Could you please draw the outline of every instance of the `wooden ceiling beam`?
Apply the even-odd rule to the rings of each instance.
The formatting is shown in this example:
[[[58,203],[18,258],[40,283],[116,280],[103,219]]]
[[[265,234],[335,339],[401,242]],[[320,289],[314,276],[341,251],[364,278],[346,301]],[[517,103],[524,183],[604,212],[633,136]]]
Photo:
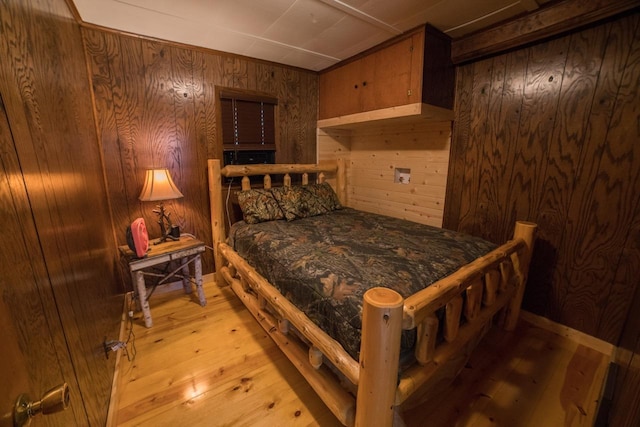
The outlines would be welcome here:
[[[630,11],[640,7],[640,0],[564,0],[533,12],[524,16],[497,26],[453,41],[452,46],[452,60],[454,64],[459,64],[497,53],[556,35],[621,13]]]

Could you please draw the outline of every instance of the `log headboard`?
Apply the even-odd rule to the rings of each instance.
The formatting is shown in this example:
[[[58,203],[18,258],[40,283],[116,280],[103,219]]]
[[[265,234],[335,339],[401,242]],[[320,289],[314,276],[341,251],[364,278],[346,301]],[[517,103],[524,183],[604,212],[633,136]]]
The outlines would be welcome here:
[[[222,178],[242,177],[242,190],[251,189],[251,182],[250,177],[261,176],[263,188],[271,188],[271,177],[275,175],[284,175],[283,186],[291,186],[291,175],[301,175],[303,185],[308,184],[308,174],[317,174],[321,183],[325,178],[325,173],[335,177],[335,184],[334,189],[340,201],[345,206],[347,202],[346,177],[344,163],[341,158],[331,162],[324,162],[320,164],[264,164],[242,165],[228,165],[222,168],[220,159],[208,159],[208,175],[214,255],[215,268],[217,273],[222,262],[217,247],[218,243],[226,241],[224,203],[222,188]]]

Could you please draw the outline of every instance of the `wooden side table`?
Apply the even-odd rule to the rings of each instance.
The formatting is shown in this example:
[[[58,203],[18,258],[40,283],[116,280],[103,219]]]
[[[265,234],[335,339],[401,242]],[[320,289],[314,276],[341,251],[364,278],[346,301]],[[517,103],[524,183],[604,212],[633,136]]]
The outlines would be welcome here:
[[[194,264],[194,274],[200,305],[205,307],[206,301],[203,288],[201,254],[205,249],[204,242],[183,235],[178,241],[167,241],[157,245],[150,245],[150,249],[144,258],[139,258],[125,245],[119,247],[122,258],[126,261],[131,274],[134,292],[144,316],[145,327],[150,328],[153,324],[146,289],[145,276],[150,276],[160,278],[156,286],[165,282],[173,277],[181,278],[185,293],[190,294],[192,291],[189,268],[190,264]],[[170,262],[171,261],[180,261],[180,266],[174,270],[164,274],[148,271],[152,267]]]

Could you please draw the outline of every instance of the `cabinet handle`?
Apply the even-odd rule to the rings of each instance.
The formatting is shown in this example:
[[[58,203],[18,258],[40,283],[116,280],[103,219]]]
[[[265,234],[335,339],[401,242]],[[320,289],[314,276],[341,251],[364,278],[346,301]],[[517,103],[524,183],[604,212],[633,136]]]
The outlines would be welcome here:
[[[356,90],[358,88],[358,84],[355,84],[354,87]]]
[[[367,84],[367,82],[365,81],[363,81],[362,86],[366,86]]]

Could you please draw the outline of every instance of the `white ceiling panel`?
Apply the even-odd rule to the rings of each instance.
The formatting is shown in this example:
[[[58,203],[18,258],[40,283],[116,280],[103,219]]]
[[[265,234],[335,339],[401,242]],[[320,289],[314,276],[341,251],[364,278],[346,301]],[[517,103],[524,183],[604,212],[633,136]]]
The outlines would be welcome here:
[[[539,5],[553,0],[179,0],[72,0],[85,22],[137,34],[233,53],[318,71],[350,57],[419,25],[429,23],[454,38],[459,37],[517,15],[535,9]]]
[[[341,60],[344,59],[378,44],[388,38],[387,34],[382,34],[374,27],[368,23],[349,16],[345,16],[333,26],[320,34],[316,38],[305,45],[307,49],[318,51]],[[343,42],[348,39],[353,41],[347,44]]]
[[[447,26],[447,28],[444,32],[451,37],[455,38],[463,36],[491,26],[514,16],[519,15],[525,12],[520,1],[512,4],[482,16],[482,17],[463,22],[455,26]]]
[[[388,34],[373,30],[372,27],[362,22],[358,21],[353,18],[347,17],[337,25],[333,37],[334,41],[332,47],[335,57],[342,59],[346,59],[366,50],[381,43],[390,38]],[[352,40],[348,43],[344,43],[344,40]]]
[[[503,13],[503,16],[514,16],[524,11],[519,0],[486,0],[474,2],[470,2],[467,0],[448,0],[436,4],[423,10],[416,16],[407,17],[407,20],[412,21],[418,20],[422,21],[426,20],[437,28],[446,33],[453,28],[460,27],[475,21],[480,21],[488,19],[489,25],[496,21],[491,20],[492,15],[501,13],[507,10],[511,15],[506,15]],[[453,14],[451,10],[455,10],[458,12]],[[464,32],[467,33],[474,30]]]
[[[370,0],[366,1],[345,1],[367,14],[384,21],[398,28],[402,31],[406,31],[416,26],[428,22],[423,20],[414,25],[409,26],[404,22],[407,22],[407,18],[422,14],[422,12],[434,6],[439,3],[446,3],[450,0],[398,0],[394,1],[382,0]]]
[[[292,45],[306,45],[321,34],[332,28],[343,18],[344,14],[334,8],[316,0],[297,0],[294,5],[290,8],[277,19],[272,24],[264,33],[264,37],[276,40],[280,42]]]
[[[106,2],[115,1],[145,10],[154,11],[172,16],[176,16],[199,24],[217,26],[248,34],[260,34],[265,31],[297,1],[295,0],[271,0],[267,1],[245,0],[185,0],[181,1],[171,0],[106,0]]]
[[[263,59],[290,65],[301,66],[297,64],[290,64],[284,61],[284,58],[292,53],[296,53],[298,58],[303,57],[311,59],[312,57],[316,61],[335,63],[336,62],[336,58],[324,55],[316,51],[308,50],[301,47],[297,47],[293,48],[289,45],[284,44],[265,39],[254,39],[253,43],[244,55],[256,58]]]
[[[321,69],[326,68],[334,64],[335,61],[327,57],[322,57],[298,50],[299,51],[289,51],[286,55],[282,57],[281,63],[289,64],[303,68],[308,68],[305,64],[312,64],[313,67],[317,67],[317,69]]]

